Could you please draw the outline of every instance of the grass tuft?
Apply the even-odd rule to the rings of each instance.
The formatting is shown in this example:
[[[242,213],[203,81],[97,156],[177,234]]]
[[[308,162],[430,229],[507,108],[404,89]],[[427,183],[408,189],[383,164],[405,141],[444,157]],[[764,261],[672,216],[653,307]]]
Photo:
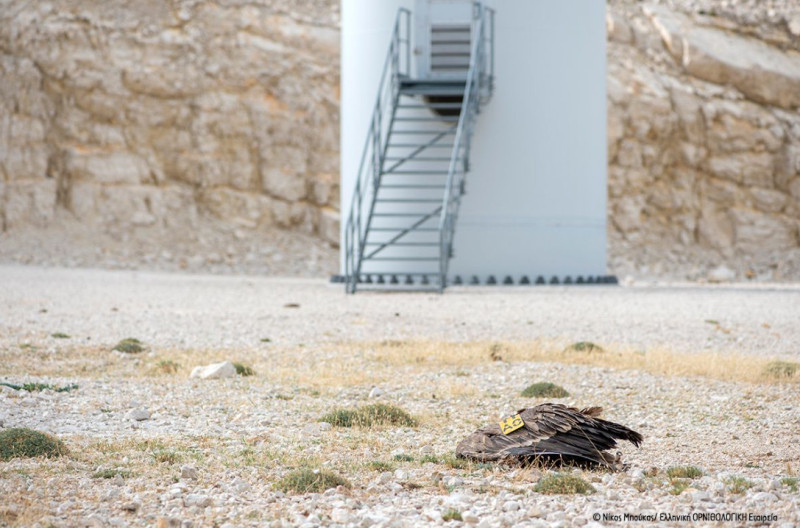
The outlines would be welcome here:
[[[22,385],[17,385],[5,382],[0,382],[0,385],[9,387],[16,390],[24,390],[30,392],[37,392],[45,390],[51,390],[59,393],[72,391],[80,387],[76,384],[72,384],[64,386],[56,386],[44,383],[26,383]]]
[[[234,362],[233,364],[235,368],[238,375],[245,376],[251,376],[255,375],[255,371],[250,367],[238,362]]]
[[[672,487],[668,492],[672,495],[679,495],[688,488],[691,482],[689,479],[679,478],[674,479],[670,480]]]
[[[382,461],[371,461],[367,466],[369,469],[380,472],[393,471],[394,469],[393,465],[390,463]]]
[[[355,409],[337,409],[321,417],[319,421],[327,422],[334,426],[343,427],[369,427],[387,425],[413,427],[417,425],[417,420],[401,408],[391,405],[381,403],[377,404],[368,405]]]
[[[143,343],[139,340],[135,338],[125,338],[112,348],[112,351],[116,351],[124,353],[133,354],[143,352],[145,349]]]
[[[556,473],[544,476],[532,489],[536,492],[546,494],[582,494],[587,495],[595,492],[594,487],[583,479],[574,475]]]
[[[174,361],[170,360],[161,360],[157,363],[156,367],[159,371],[165,374],[172,374],[176,373],[179,369],[180,365]]]
[[[314,492],[317,493],[340,486],[351,487],[350,483],[342,477],[334,473],[321,470],[301,469],[292,472],[288,474],[276,484],[277,488],[286,493],[299,493],[301,494]]]
[[[736,476],[732,476],[725,479],[725,484],[727,484],[729,489],[731,493],[737,494],[741,494],[745,492],[753,486],[752,482],[743,477]]]
[[[764,370],[765,376],[775,379],[793,378],[800,368],[800,364],[792,362],[782,361],[771,361],[765,365]]]
[[[52,338],[61,339],[69,339],[70,335],[67,334],[62,332],[56,332],[52,334],[51,335]]]
[[[401,453],[399,454],[394,455],[393,460],[400,462],[411,462],[415,461],[413,456],[408,454]]]
[[[419,461],[420,465],[427,463],[435,463],[433,464],[439,463],[439,458],[434,455],[429,454],[422,456]]]
[[[97,479],[112,479],[118,475],[123,478],[128,478],[131,476],[131,472],[127,470],[116,468],[110,469],[105,469],[97,471],[92,474],[92,478]]]
[[[454,509],[448,509],[442,516],[443,521],[447,522],[452,521],[463,521],[462,516],[460,512]]]
[[[682,478],[693,479],[698,478],[703,476],[703,472],[698,468],[694,466],[677,466],[668,468],[666,472],[669,478]]]
[[[0,460],[9,460],[15,458],[21,458],[44,457],[53,458],[67,454],[68,451],[65,445],[58,439],[50,435],[26,428],[11,428],[0,431]]]
[[[575,352],[600,353],[605,352],[603,348],[591,342],[581,341],[582,342],[577,342],[570,345],[564,349],[564,352]]]
[[[559,398],[568,397],[570,394],[562,387],[549,382],[539,382],[531,385],[522,391],[521,396],[531,398]]]
[[[791,492],[796,493],[798,490],[798,478],[794,477],[785,477],[780,480],[782,484],[789,487]]]

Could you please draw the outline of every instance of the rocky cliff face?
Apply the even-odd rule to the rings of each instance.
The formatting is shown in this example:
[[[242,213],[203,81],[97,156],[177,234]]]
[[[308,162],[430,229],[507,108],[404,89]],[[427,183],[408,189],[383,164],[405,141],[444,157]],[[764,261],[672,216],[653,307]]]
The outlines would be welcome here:
[[[800,14],[792,2],[679,2],[645,3],[618,1],[611,4],[607,18],[609,41],[609,225],[611,266],[618,273],[640,275],[678,274],[689,278],[702,278],[710,268],[723,265],[729,269],[722,276],[745,278],[783,279],[800,277]]]
[[[2,0],[0,4],[0,217],[4,231],[26,224],[48,227],[61,207],[81,222],[128,229],[140,225],[190,230],[200,215],[209,214],[243,228],[295,227],[333,241],[338,238],[338,4],[330,1],[118,1],[101,2],[64,0],[37,2]]]
[[[5,246],[25,253],[26,244],[14,239],[16,233],[55,232],[67,225],[98,229],[112,237],[152,238],[159,231],[186,238],[210,218],[234,230],[238,240],[284,227],[336,244],[338,235],[338,2],[334,0],[174,0],[167,2],[112,0],[104,2],[0,0],[0,218]],[[800,13],[792,0],[721,2],[709,0],[665,0],[649,3],[617,0],[609,1],[609,246],[611,271],[622,275],[703,278],[710,269],[725,264],[724,277],[775,279],[800,278]],[[335,271],[335,250],[321,257]],[[226,250],[230,260],[236,260],[236,247]]]

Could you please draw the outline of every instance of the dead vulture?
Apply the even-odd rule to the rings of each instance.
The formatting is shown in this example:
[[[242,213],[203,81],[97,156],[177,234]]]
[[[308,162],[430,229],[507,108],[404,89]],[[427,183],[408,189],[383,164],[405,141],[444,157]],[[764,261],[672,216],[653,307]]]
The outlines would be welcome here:
[[[580,409],[553,403],[546,403],[531,408],[519,410],[517,415],[509,417],[501,422],[481,428],[460,442],[455,450],[458,457],[482,461],[511,461],[530,462],[537,459],[562,463],[567,462],[582,465],[598,465],[611,469],[620,469],[620,456],[605,452],[616,447],[616,440],[628,440],[638,447],[644,439],[640,434],[624,426],[598,418],[603,408],[595,407]]]

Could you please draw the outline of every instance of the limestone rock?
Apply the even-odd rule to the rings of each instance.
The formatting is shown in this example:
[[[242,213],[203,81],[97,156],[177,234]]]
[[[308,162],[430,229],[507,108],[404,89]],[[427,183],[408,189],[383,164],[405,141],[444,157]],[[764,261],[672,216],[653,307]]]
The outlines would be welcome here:
[[[762,41],[737,35],[714,28],[700,26],[691,22],[688,18],[660,6],[648,6],[647,11],[660,31],[665,44],[672,54],[690,74],[698,78],[720,84],[730,83],[754,101],[789,108],[800,106],[800,53],[780,50]]]
[[[193,369],[190,375],[191,378],[210,379],[218,379],[236,377],[236,370],[234,365],[229,361],[222,362],[205,366],[198,366]]]

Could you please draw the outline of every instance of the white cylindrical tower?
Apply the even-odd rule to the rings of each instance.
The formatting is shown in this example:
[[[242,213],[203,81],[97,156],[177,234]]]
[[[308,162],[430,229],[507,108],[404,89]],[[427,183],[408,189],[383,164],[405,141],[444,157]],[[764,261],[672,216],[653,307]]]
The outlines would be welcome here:
[[[469,169],[456,225],[448,276],[449,283],[457,276],[467,283],[473,276],[485,284],[491,275],[499,282],[508,276],[516,284],[524,277],[533,282],[539,275],[546,279],[606,276],[606,133],[605,2],[598,0],[504,0],[487,3],[496,9],[494,33],[494,94],[476,118],[469,156]],[[433,19],[472,4],[461,0],[342,0],[341,145],[341,210],[343,227],[350,210],[352,193],[397,10],[401,7],[411,10],[413,63],[412,76],[436,75],[429,62]],[[421,126],[441,126],[433,122]]]

